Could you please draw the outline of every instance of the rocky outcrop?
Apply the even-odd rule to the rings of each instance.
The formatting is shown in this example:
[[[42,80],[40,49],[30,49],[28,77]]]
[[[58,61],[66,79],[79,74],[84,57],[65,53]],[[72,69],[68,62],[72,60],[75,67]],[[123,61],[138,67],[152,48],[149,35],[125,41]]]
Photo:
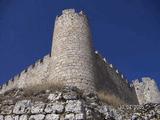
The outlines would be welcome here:
[[[35,92],[28,94],[24,93],[26,92],[22,90],[13,90],[0,96],[0,120],[160,120],[160,104],[148,104],[150,103],[143,105],[123,105],[118,107],[114,107],[106,104],[102,102],[99,99],[96,94],[90,93],[84,94],[76,88],[74,88],[66,87],[58,91],[56,91],[48,90]]]

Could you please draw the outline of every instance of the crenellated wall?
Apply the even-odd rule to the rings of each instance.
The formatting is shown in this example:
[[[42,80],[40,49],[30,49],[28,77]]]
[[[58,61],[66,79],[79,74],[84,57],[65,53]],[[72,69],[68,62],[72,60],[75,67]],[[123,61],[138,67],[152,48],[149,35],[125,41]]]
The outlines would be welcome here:
[[[119,70],[111,64],[97,52],[95,52],[97,65],[98,80],[96,84],[97,89],[101,91],[101,90],[106,91],[119,97],[127,103],[130,104],[138,104],[138,102],[136,94],[133,86],[130,86],[130,85],[127,79],[125,79],[123,74],[119,72]]]
[[[50,60],[50,56],[49,54],[45,56],[43,56],[45,57],[41,59],[36,62],[34,63],[36,64],[31,65],[20,73],[20,74],[17,75],[6,83],[7,84],[2,85],[0,92],[0,94],[5,92],[6,91],[16,88],[25,88],[29,86],[32,86],[41,84],[47,80],[49,73],[48,69],[49,70],[48,66],[49,67]]]
[[[95,51],[95,56],[96,64],[95,64],[97,75],[98,78],[93,81],[94,83],[92,84],[96,84],[96,89],[99,91],[103,90],[111,94],[113,94],[119,97],[129,104],[137,104],[137,98],[134,89],[134,87],[130,87],[130,86],[126,79],[124,79],[122,74],[118,72],[120,71],[114,67],[113,66],[113,65],[108,63],[105,58],[103,58],[100,54]],[[16,88],[25,88],[30,86],[34,86],[46,83],[49,79],[49,75],[52,74],[51,71],[50,62],[52,62],[50,55],[46,55],[43,59],[38,60],[35,64],[31,65],[26,69],[21,72],[20,74],[16,75],[13,79],[9,80],[6,84],[3,85],[0,91],[0,93],[4,93],[6,91]],[[89,83],[83,82],[85,83],[82,83],[87,85]],[[52,82],[58,82],[53,80]],[[65,75],[65,70],[64,73]]]

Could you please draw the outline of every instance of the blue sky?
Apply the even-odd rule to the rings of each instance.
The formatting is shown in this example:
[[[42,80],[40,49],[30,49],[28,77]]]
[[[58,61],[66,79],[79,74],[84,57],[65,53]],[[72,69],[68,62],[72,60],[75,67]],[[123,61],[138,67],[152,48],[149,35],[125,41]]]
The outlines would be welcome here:
[[[149,76],[157,80],[160,85],[160,6],[160,0],[91,0],[0,0],[0,85],[15,75],[37,60],[41,58],[45,55],[50,52],[52,39],[52,34],[56,15],[60,15],[62,10],[66,8],[74,8],[78,11],[83,10],[88,16],[93,36],[94,45],[97,50],[111,63],[115,65],[129,80],[131,80],[145,76]]]

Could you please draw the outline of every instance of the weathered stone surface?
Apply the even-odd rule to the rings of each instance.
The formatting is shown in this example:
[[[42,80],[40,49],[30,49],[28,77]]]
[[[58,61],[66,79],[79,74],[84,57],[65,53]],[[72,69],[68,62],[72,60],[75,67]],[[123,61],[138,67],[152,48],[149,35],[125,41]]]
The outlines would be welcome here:
[[[29,118],[29,120],[44,120],[45,116],[46,115],[41,114],[37,114],[35,115],[31,115]]]
[[[5,105],[13,105],[13,103],[14,105],[13,100],[9,99],[5,100],[4,100],[2,104]]]
[[[62,113],[64,109],[64,103],[60,102],[54,102],[56,103],[51,103],[47,104],[46,109],[45,107],[45,112],[48,113]]]
[[[149,120],[153,120],[151,119],[155,120],[159,120],[160,118],[160,114],[158,114],[158,112],[156,110],[156,106],[159,106],[159,104],[146,104],[142,105],[128,106],[123,106],[119,107],[119,109],[117,111],[120,117],[121,115],[123,119],[121,120],[126,119],[134,119],[138,120],[136,119],[140,120],[138,119],[147,120],[145,119]]]
[[[82,113],[77,114],[75,116],[75,120],[84,120],[85,118],[84,114]]]
[[[63,98],[66,100],[76,100],[78,97],[78,93],[77,95],[78,89],[74,87],[64,87],[66,88],[62,91],[64,91],[63,94]],[[75,91],[76,91],[76,92],[75,93]]]
[[[60,119],[60,115],[56,114],[47,114],[45,120],[59,120]]]
[[[83,106],[81,101],[79,100],[68,100],[65,108],[65,111],[69,113],[71,112],[72,113],[79,113],[83,112]]]
[[[75,120],[75,115],[72,113],[68,114],[66,114],[64,120]]]
[[[63,94],[63,98],[67,100],[76,100],[78,97],[77,93],[73,92],[68,92]]]
[[[105,116],[105,119],[110,119],[115,115],[113,113],[114,109],[112,107],[112,109],[105,105],[102,105],[99,110],[99,112]],[[117,117],[118,117],[118,116],[117,115]]]
[[[68,10],[64,10],[63,14],[56,19],[53,39],[54,39],[53,43],[55,47],[53,47],[51,52],[53,53],[52,60],[55,62],[52,62],[51,67],[52,68],[50,72],[53,73],[49,75],[49,80],[53,80],[58,83],[59,81],[67,86],[76,86],[82,90],[93,91],[95,90],[94,82],[92,82],[96,79],[94,68],[95,70],[94,60],[93,47],[92,49],[91,44],[90,29],[88,25],[88,21],[85,15],[81,15],[77,13],[70,9]]]
[[[21,100],[23,101],[18,101],[15,106],[13,112],[13,113],[18,114],[20,114],[29,113],[31,108],[31,101],[29,100]]]
[[[0,115],[0,120],[3,120],[4,116],[2,115]]]
[[[62,98],[62,94],[59,92],[54,92],[56,93],[49,94],[48,99],[53,102],[57,100],[60,100]]]
[[[2,108],[6,108],[10,109],[7,111],[13,111],[14,108],[14,112],[9,112],[9,114],[3,114],[3,116],[0,112],[0,120],[52,120],[160,120],[160,104],[156,104],[150,103],[142,105],[122,105],[118,107],[115,108],[106,104],[102,102],[97,98],[96,94],[91,94],[83,95],[73,89],[74,90],[69,90],[74,92],[79,96],[74,100],[59,99],[57,100],[48,100],[48,98],[47,98],[51,91],[47,93],[42,92],[36,93],[36,97],[32,98],[32,100],[30,97],[25,99],[23,95],[23,100],[18,100],[9,106],[13,106],[11,107],[5,107],[9,105],[3,104],[3,101],[1,101],[1,110]],[[47,97],[42,99],[39,99],[35,98],[42,95]],[[60,91],[60,94],[66,93],[66,91]],[[28,99],[30,98],[31,100]]]
[[[31,113],[35,114],[36,113],[42,113],[44,109],[45,105],[43,102],[37,102],[33,103],[33,104],[31,108]]]
[[[93,119],[92,110],[88,108],[85,108],[86,119],[91,120]]]
[[[142,80],[138,80],[138,79],[134,81],[133,80],[133,84],[135,88],[136,93],[138,98],[139,104],[152,103],[160,103],[160,92],[156,83],[155,80],[152,79],[148,77],[143,77]]]
[[[21,115],[19,118],[19,120],[28,120],[28,115]]]
[[[4,115],[7,114],[11,114],[14,106],[12,105],[5,105],[6,106],[2,106],[0,109],[0,114]]]
[[[8,116],[5,116],[5,120],[19,120],[19,116],[10,115],[6,115]]]

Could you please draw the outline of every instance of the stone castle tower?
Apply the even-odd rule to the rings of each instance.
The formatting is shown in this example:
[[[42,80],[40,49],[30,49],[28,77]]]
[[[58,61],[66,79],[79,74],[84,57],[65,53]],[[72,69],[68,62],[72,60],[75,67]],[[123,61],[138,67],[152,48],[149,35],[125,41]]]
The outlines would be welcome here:
[[[95,91],[95,86],[94,82],[96,78],[95,77],[95,59],[91,38],[91,34],[87,18],[82,12],[78,13],[76,13],[74,9],[69,9],[71,10],[64,10],[61,16],[60,16],[56,18],[54,31],[53,38],[53,42],[51,54],[51,60],[52,58],[51,67],[52,67],[51,72],[49,79],[50,81],[54,81],[60,82],[66,85],[76,86],[77,87],[84,90],[91,91]]]
[[[62,12],[62,15],[57,17],[55,23],[53,37],[53,43],[52,47],[51,54],[45,55],[43,59],[39,60],[32,65],[31,65],[26,69],[3,85],[0,90],[0,94],[13,89],[20,88],[25,89],[23,88],[33,87],[41,85],[56,85],[60,84],[64,86],[74,86],[85,92],[94,92],[96,93],[100,91],[107,92],[108,94],[112,94],[118,97],[122,100],[128,104],[135,104],[142,103],[137,96],[139,95],[137,91],[135,91],[135,85],[130,85],[128,81],[125,79],[123,74],[119,72],[119,70],[111,64],[96,51],[94,51],[92,43],[92,37],[91,33],[86,15],[82,12],[78,13],[73,9],[67,9]],[[152,102],[152,100],[148,100],[147,102]],[[152,94],[147,95],[152,97]]]

